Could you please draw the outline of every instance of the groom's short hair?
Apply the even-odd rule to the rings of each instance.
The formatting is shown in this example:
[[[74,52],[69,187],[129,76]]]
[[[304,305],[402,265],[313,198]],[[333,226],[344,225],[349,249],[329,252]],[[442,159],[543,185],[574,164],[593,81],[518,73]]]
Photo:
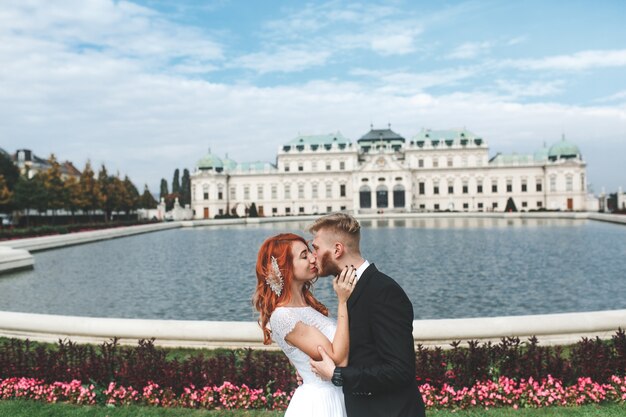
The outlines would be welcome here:
[[[359,251],[360,235],[360,231],[361,227],[358,221],[350,215],[345,213],[332,213],[319,218],[309,227],[309,231],[314,234],[323,229],[330,231],[344,238],[344,244],[350,247],[354,250]]]

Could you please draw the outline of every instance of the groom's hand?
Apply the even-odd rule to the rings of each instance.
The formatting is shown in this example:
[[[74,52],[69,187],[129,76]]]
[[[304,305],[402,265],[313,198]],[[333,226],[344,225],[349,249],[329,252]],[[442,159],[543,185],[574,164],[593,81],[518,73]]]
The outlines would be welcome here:
[[[329,381],[331,380],[335,367],[335,363],[330,357],[322,346],[318,346],[318,350],[322,358],[319,362],[312,359],[310,361],[312,372],[324,380]]]

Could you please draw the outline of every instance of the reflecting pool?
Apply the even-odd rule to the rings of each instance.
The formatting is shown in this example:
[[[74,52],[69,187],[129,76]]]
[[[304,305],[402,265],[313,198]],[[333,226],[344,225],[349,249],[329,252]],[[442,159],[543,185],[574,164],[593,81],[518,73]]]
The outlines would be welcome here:
[[[452,318],[602,310],[626,308],[626,227],[584,220],[458,218],[427,218],[399,220],[362,220],[362,250],[365,257],[401,284],[413,302],[416,318]],[[86,316],[166,319],[251,321],[256,319],[250,300],[255,284],[254,269],[258,247],[267,236],[286,231],[304,234],[308,222],[285,222],[258,225],[184,228],[35,253],[35,269],[0,276],[0,310]],[[315,285],[315,294],[334,311],[335,305],[330,278],[322,277]]]

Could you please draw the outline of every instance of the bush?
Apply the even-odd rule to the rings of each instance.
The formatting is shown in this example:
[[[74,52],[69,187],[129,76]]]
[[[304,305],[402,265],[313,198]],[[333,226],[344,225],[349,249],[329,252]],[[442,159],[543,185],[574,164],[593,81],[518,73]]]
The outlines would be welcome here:
[[[98,346],[78,344],[61,340],[53,347],[15,339],[1,339],[0,344],[0,379],[15,377],[35,378],[48,383],[59,382],[88,381],[101,388],[113,383],[141,390],[151,383],[171,389],[175,395],[181,395],[186,387],[220,386],[226,381],[238,386],[263,387],[290,392],[297,386],[294,372],[283,352],[246,349],[203,351],[174,358],[168,358],[169,351],[154,345],[154,340],[140,340],[137,346],[128,347],[119,345],[116,339]],[[584,338],[566,350],[562,347],[540,346],[535,337],[523,342],[516,338],[504,338],[497,344],[470,341],[468,349],[461,347],[459,342],[453,343],[449,351],[440,348],[428,349],[420,345],[416,349],[416,378],[419,384],[439,388],[447,386],[459,389],[472,386],[479,382],[495,381],[502,377],[517,381],[542,380],[550,376],[569,385],[576,384],[579,378],[589,378],[598,383],[606,383],[614,376],[624,377],[626,372],[626,333],[620,329],[609,341]]]

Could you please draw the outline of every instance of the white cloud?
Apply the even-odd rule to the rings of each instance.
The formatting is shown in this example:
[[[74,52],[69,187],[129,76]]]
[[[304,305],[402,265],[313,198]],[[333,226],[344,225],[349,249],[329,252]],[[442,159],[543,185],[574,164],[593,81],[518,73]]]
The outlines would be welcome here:
[[[506,60],[501,63],[501,66],[506,67],[516,68],[524,70],[556,70],[575,71],[596,68],[622,67],[626,66],[626,49],[620,50],[595,50],[583,51],[569,55],[565,55],[551,56],[539,59]]]
[[[285,49],[269,53],[263,52],[248,54],[235,59],[229,65],[233,67],[241,67],[255,70],[261,74],[273,72],[295,72],[318,66],[325,64],[332,54],[328,51],[322,50],[316,50],[312,48],[308,50],[295,50]]]
[[[611,95],[604,97],[599,98],[594,101],[600,103],[619,102],[626,101],[626,90],[623,90]]]
[[[404,55],[415,51],[416,49],[415,45],[416,37],[421,33],[421,29],[404,29],[406,30],[394,31],[385,34],[373,35],[370,41],[370,45],[372,50],[381,55]]]
[[[496,81],[497,87],[512,99],[524,97],[539,97],[557,94],[563,91],[563,87],[566,83],[562,80],[558,80],[545,82],[541,81],[535,81],[523,83],[500,79]]]
[[[472,59],[489,52],[493,46],[493,42],[468,42],[470,43],[465,43],[457,47],[451,52],[447,56],[448,59]]]

